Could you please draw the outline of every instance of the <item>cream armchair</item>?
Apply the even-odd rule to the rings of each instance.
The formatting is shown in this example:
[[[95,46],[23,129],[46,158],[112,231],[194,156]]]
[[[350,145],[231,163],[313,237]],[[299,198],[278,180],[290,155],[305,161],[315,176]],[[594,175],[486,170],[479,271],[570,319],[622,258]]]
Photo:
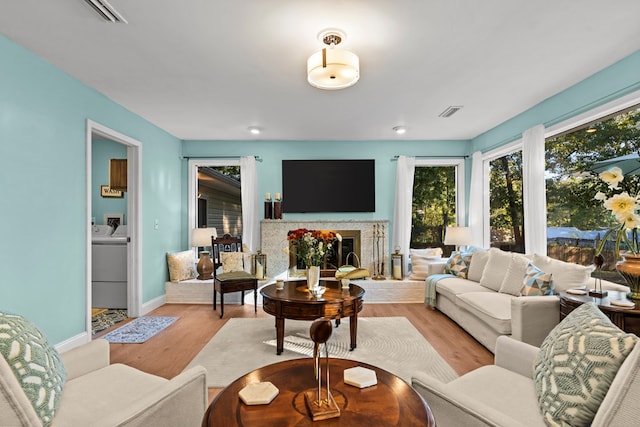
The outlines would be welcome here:
[[[456,426],[500,426],[511,427],[534,426],[546,426],[539,408],[535,387],[532,368],[538,348],[502,335],[497,340],[494,365],[481,367],[446,384],[424,373],[416,373],[412,379],[412,385],[425,399],[431,408],[439,427]],[[592,426],[624,426],[635,425],[640,417],[640,407],[637,400],[640,395],[640,344],[636,344],[619,369],[593,420]]]
[[[122,364],[109,364],[109,343],[102,338],[61,354],[67,374],[59,406],[51,425],[55,427],[100,426],[199,426],[207,405],[206,370],[201,367],[194,367],[169,380],[149,374]],[[42,426],[41,421],[4,358],[0,357],[0,426]]]

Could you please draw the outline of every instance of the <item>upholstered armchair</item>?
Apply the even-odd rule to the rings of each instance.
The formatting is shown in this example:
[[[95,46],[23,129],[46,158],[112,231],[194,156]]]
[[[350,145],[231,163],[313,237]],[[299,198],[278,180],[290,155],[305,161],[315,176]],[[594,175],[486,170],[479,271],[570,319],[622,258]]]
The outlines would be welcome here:
[[[168,380],[122,364],[109,364],[109,343],[101,338],[59,355],[36,329],[15,322],[19,317],[0,313],[0,371],[0,426],[93,426],[199,426],[207,405],[206,370],[201,367],[194,367]],[[33,360],[26,364],[38,366],[30,373],[25,368],[25,360]]]
[[[605,315],[599,316],[597,306],[586,304],[566,317],[547,337],[540,348],[503,336],[497,339],[494,365],[481,367],[448,383],[444,383],[424,373],[416,373],[412,379],[412,386],[423,396],[430,406],[439,427],[456,426],[507,426],[586,425],[608,427],[637,425],[640,415],[638,400],[640,393],[640,348],[637,337],[610,329]],[[566,320],[584,306],[584,311],[593,311],[585,317],[586,323],[573,325],[574,330],[568,329]]]

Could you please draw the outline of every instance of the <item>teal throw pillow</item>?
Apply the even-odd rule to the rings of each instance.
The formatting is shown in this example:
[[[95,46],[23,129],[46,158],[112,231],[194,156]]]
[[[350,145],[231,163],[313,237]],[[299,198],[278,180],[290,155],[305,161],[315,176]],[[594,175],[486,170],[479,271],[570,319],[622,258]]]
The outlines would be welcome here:
[[[44,426],[49,426],[52,422],[61,398],[63,386],[66,380],[67,374],[59,354],[37,327],[23,317],[0,312],[0,353],[10,367]]]
[[[529,263],[524,277],[523,284],[520,294],[524,296],[554,295],[554,288],[551,273],[546,273],[541,270],[531,263]]]
[[[586,426],[590,425],[620,366],[636,344],[637,336],[624,332],[615,326],[598,308],[594,303],[585,303],[573,311],[554,328],[542,343],[534,363],[534,379],[539,405],[546,423],[552,426]]]
[[[452,274],[461,278],[467,279],[469,267],[470,266],[473,252],[463,252],[453,251],[450,257],[445,265],[445,273]]]

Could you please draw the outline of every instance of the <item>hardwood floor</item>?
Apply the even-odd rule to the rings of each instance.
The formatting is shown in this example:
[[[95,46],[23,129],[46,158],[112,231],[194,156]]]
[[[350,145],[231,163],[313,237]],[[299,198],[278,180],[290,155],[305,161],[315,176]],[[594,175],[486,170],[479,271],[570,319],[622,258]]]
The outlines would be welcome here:
[[[250,318],[257,317],[271,317],[259,308],[256,315],[252,304],[225,306],[225,319],[220,319],[219,314],[213,311],[211,305],[167,304],[153,311],[147,315],[180,317],[177,321],[157,336],[142,344],[110,344],[111,363],[121,363],[129,365],[146,372],[166,378],[171,378],[180,373],[226,322],[229,318],[236,317]],[[378,317],[405,316],[431,344],[456,372],[460,375],[482,366],[493,363],[493,354],[480,344],[446,316],[439,312],[432,310],[423,304],[365,304],[360,316],[365,317]],[[210,401],[221,389],[209,389]],[[96,338],[123,324],[121,323],[108,330],[96,334]]]

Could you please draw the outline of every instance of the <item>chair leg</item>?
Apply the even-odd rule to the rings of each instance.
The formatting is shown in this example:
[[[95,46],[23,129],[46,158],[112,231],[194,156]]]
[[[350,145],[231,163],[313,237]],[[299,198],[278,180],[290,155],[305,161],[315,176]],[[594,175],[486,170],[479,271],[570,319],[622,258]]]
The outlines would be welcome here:
[[[224,314],[224,292],[221,292],[220,295],[220,299],[221,311],[220,318],[222,318]]]
[[[241,293],[241,305],[244,305],[244,290],[242,290]]]
[[[213,308],[214,312],[216,310],[217,302],[217,297],[215,288],[214,287],[213,296]]]
[[[255,287],[254,290],[254,312],[257,313],[257,287]]]

